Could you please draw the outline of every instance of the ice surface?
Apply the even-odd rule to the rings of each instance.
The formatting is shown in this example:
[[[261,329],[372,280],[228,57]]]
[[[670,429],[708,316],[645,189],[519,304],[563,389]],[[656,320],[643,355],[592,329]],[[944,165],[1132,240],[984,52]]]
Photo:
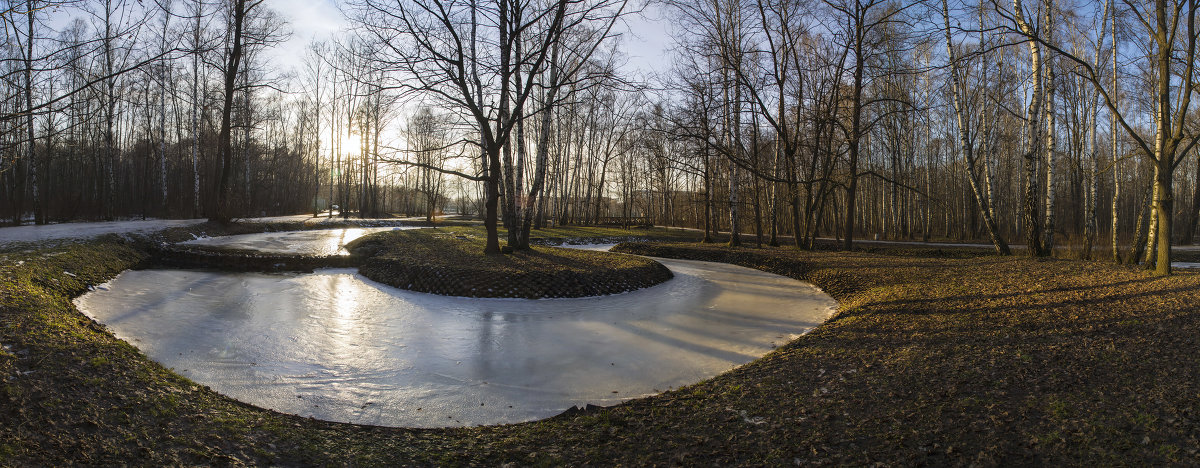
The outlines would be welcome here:
[[[803,282],[747,268],[707,262],[661,260],[677,277],[657,286],[619,295],[570,299],[478,299],[440,296],[399,290],[370,281],[347,269],[319,270],[312,274],[240,274],[177,270],[126,271],[108,284],[76,299],[78,307],[159,362],[234,399],[284,412],[328,420],[390,426],[438,427],[520,422],[552,416],[574,405],[608,405],[702,380],[754,359],[826,320],[837,304],[826,294]]]
[[[384,231],[412,229],[421,228],[417,226],[402,226],[396,227],[356,228],[324,229],[304,231],[272,232],[227,236],[200,238],[180,243],[184,245],[194,245],[219,248],[255,250],[265,252],[325,256],[350,254],[343,247],[348,243],[367,234]]]
[[[249,218],[237,218],[237,221],[250,222],[262,222],[266,223],[277,222],[300,222],[311,225],[314,224],[333,224],[338,223],[369,224],[385,224],[397,222],[422,222],[427,219],[423,216],[399,218],[360,218],[356,216],[352,216],[347,218],[342,218],[336,211],[332,217],[328,216],[329,211],[324,211],[317,217],[313,217],[311,213],[305,214],[263,217]],[[452,217],[447,215],[434,216],[437,219],[446,219]]]
[[[576,249],[582,250],[601,251],[608,251],[617,244],[608,243],[608,244],[572,244],[557,246],[558,247]]]

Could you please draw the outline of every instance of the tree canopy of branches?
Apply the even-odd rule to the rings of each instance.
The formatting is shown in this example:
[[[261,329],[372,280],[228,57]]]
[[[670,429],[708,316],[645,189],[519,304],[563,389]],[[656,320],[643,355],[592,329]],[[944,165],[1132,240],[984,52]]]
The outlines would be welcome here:
[[[24,0],[8,3],[0,14],[6,39],[0,61],[0,215],[11,224],[136,217],[235,217],[307,212],[316,216],[479,215],[488,227],[487,253],[501,252],[500,227],[508,228],[507,248],[527,249],[531,230],[552,224],[650,223],[700,228],[708,241],[726,231],[731,243],[780,244],[812,249],[819,238],[832,238],[844,249],[862,240],[985,240],[1000,254],[1077,255],[1141,263],[1169,275],[1172,244],[1192,243],[1200,217],[1200,125],[1192,102],[1196,89],[1196,5],[1188,1],[1034,0],[674,0],[649,6],[618,0],[354,0],[344,7],[351,29],[334,39],[310,45],[299,70],[273,72],[269,50],[286,37],[286,26],[261,0]],[[623,20],[646,9],[666,17],[675,46],[660,68],[636,79],[623,59],[631,43]]]

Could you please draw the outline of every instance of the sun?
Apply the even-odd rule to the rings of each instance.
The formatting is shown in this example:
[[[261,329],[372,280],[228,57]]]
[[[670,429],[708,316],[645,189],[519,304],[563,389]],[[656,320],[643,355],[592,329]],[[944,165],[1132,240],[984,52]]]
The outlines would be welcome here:
[[[340,153],[352,157],[358,157],[361,153],[361,147],[362,143],[360,135],[356,133],[348,133],[340,136],[339,142],[340,144]]]

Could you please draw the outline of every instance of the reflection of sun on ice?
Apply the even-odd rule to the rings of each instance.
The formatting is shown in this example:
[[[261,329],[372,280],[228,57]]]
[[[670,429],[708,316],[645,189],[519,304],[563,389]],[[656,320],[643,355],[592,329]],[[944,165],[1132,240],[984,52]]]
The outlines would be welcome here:
[[[333,285],[334,289],[335,306],[336,316],[342,319],[347,319],[352,318],[359,304],[358,298],[359,294],[358,282],[352,280],[351,275],[337,275]]]
[[[362,283],[355,280],[351,274],[339,274],[331,276],[331,293],[333,300],[332,309],[333,313],[325,317],[325,327],[331,338],[331,344],[338,353],[354,353],[353,349],[359,345],[363,337],[358,335],[363,332],[356,324],[361,307],[359,296],[364,293],[361,289]]]
[[[360,237],[366,235],[367,231],[361,228],[348,228],[340,231],[338,235],[332,236],[328,236],[324,241],[323,255],[347,255],[350,253],[343,250],[346,244]]]

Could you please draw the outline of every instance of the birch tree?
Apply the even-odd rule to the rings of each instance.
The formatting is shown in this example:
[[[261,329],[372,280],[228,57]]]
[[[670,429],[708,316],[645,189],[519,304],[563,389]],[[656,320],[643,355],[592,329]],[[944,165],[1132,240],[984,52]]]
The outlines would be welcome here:
[[[1055,54],[1073,62],[1101,95],[1104,103],[1126,135],[1132,140],[1142,158],[1154,167],[1152,232],[1149,241],[1155,244],[1153,263],[1156,274],[1165,276],[1171,274],[1171,251],[1174,216],[1174,178],[1176,169],[1200,139],[1200,132],[1196,132],[1198,115],[1191,110],[1192,98],[1197,91],[1196,64],[1196,47],[1200,32],[1196,24],[1196,5],[1190,0],[1156,0],[1142,4],[1128,4],[1130,14],[1134,16],[1143,36],[1150,38],[1150,53],[1141,58],[1150,71],[1153,102],[1153,126],[1150,132],[1143,132],[1131,118],[1132,110],[1121,106],[1113,90],[1095,65],[1085,59],[1056,46],[1032,29],[1022,27],[1019,32],[1032,44],[1044,45]]]
[[[949,60],[952,100],[959,136],[958,149],[965,162],[972,194],[979,210],[984,219],[986,229],[997,252],[1002,255],[1011,255],[1007,242],[1001,237],[990,206],[990,202],[981,186],[977,168],[977,161],[970,122],[965,110],[966,92],[961,72],[958,66],[959,60],[952,40],[948,0],[942,0],[942,10],[947,56]]]

